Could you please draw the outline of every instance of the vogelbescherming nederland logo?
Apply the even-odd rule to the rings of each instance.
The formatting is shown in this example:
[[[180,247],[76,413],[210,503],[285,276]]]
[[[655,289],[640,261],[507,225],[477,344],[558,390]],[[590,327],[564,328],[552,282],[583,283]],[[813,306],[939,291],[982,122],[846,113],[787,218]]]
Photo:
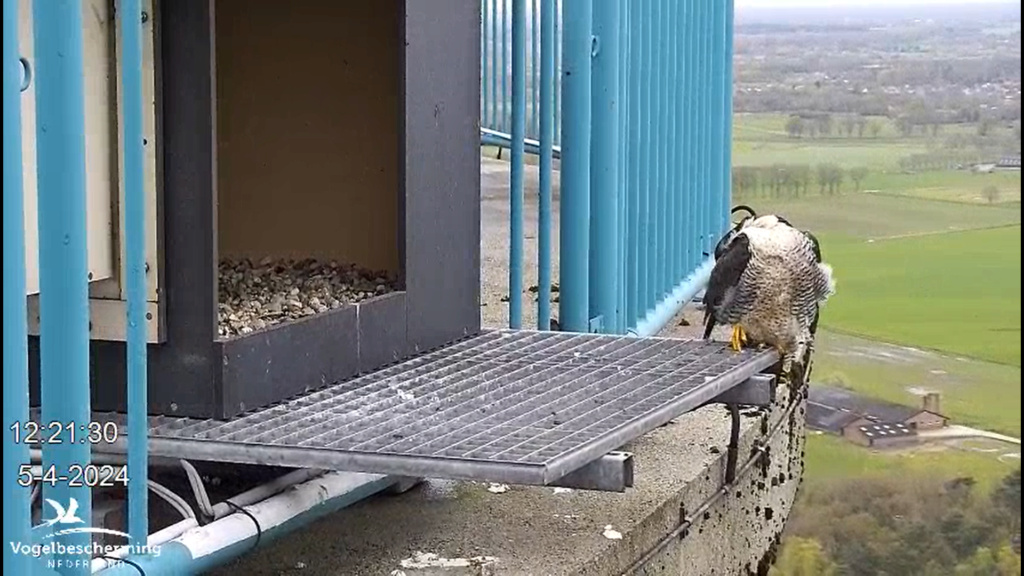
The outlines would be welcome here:
[[[45,503],[54,511],[55,517],[33,528],[33,533],[44,529],[51,532],[38,539],[44,541],[51,540],[60,536],[72,534],[101,534],[123,538],[128,542],[127,551],[129,555],[142,554],[160,556],[160,546],[146,544],[142,546],[131,545],[131,536],[124,532],[85,525],[85,520],[77,516],[79,505],[73,496],[66,508],[52,499],[46,499]],[[126,546],[94,543],[83,545],[67,545],[56,542],[26,544],[18,542],[11,542],[13,552],[39,558],[53,554],[62,555],[84,555],[91,559],[93,556],[106,557],[115,562],[119,561],[109,555]]]

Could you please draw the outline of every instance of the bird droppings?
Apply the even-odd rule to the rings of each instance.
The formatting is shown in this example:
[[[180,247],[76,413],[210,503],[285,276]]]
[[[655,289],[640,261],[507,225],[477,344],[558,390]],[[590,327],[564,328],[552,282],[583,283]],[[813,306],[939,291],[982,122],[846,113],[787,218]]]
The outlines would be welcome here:
[[[491,565],[497,562],[499,558],[486,556],[477,556],[469,558],[446,558],[434,553],[428,553],[417,551],[412,557],[401,560],[400,564],[400,568],[404,570],[438,568],[442,569],[451,568],[462,568],[479,567]],[[400,570],[391,572],[393,576]]]
[[[394,276],[386,272],[368,270],[354,265],[320,261],[312,259],[298,260],[265,258],[257,262],[249,259],[225,259],[220,262],[218,282],[218,334],[223,337],[249,334],[269,327],[336,309],[395,291],[399,285]]]
[[[602,533],[605,538],[613,540],[622,540],[622,534],[618,531],[613,529],[613,525],[606,525]]]
[[[499,494],[507,492],[509,490],[509,486],[506,484],[490,483],[487,489],[490,493]]]

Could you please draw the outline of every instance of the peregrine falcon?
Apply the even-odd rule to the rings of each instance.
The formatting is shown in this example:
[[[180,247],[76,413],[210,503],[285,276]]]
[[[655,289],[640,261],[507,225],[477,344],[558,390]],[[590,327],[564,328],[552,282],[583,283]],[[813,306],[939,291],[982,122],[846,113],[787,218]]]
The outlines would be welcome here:
[[[743,344],[754,344],[776,348],[782,358],[784,372],[792,370],[795,380],[802,382],[818,322],[819,307],[836,291],[831,266],[822,262],[818,241],[812,234],[797,229],[784,219],[774,215],[746,218],[729,231],[716,248],[716,260],[705,295],[705,339],[709,338],[715,322],[734,326],[730,343],[734,350],[740,350]]]

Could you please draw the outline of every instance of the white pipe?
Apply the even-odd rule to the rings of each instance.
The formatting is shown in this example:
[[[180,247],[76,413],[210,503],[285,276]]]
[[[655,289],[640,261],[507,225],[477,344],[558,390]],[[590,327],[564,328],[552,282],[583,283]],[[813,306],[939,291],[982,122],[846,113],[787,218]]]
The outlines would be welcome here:
[[[151,548],[164,544],[180,536],[188,530],[199,525],[195,517],[190,517],[162,529],[150,535],[147,539],[147,545]],[[94,558],[91,562],[91,569],[92,573],[96,573],[114,564],[111,558],[121,559],[128,555],[130,551],[130,546],[123,546],[108,554],[106,558]]]
[[[327,471],[316,469],[298,469],[280,477],[230,498],[228,500],[237,506],[245,507],[267,499],[293,486],[323,475]],[[220,502],[212,507],[215,520],[222,518],[233,512],[233,508],[225,502]]]

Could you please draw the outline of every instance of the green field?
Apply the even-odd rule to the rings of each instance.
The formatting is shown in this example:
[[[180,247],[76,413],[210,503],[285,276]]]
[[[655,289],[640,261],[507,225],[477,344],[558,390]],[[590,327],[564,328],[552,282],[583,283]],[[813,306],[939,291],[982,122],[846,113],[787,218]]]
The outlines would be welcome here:
[[[1016,466],[1004,463],[987,453],[956,449],[937,449],[932,451],[910,450],[873,451],[853,444],[834,436],[809,432],[806,445],[805,468],[805,484],[810,489],[833,480],[845,480],[875,476],[885,476],[898,475],[912,477],[926,475],[951,478],[963,475],[968,472],[977,482],[984,493]]]
[[[943,391],[943,410],[957,422],[1020,436],[1020,244],[1021,240],[1020,173],[975,174],[965,171],[902,173],[896,168],[902,156],[924,152],[937,144],[924,137],[901,138],[887,122],[878,138],[793,139],[784,134],[785,115],[736,115],[734,127],[735,166],[832,162],[846,167],[863,166],[870,170],[859,193],[847,185],[841,195],[823,197],[812,184],[810,194],[799,198],[738,197],[734,202],[748,204],[760,212],[777,212],[820,237],[824,258],[833,266],[838,290],[823,312],[814,380],[841,385],[874,397],[907,404],[917,403],[922,389]],[[808,451],[809,476],[815,476],[817,458],[825,456]],[[1000,189],[993,203],[980,192],[988,185]],[[959,454],[935,455],[966,466]],[[851,446],[852,453],[870,458],[870,453]]]
[[[1021,392],[1019,367],[974,360],[907,348],[856,337],[823,331],[817,341],[814,368],[815,382],[850,388],[868,396],[906,405],[919,404],[921,390],[942,392],[942,411],[956,423],[990,430],[1019,437],[1021,424],[1020,411]]]

